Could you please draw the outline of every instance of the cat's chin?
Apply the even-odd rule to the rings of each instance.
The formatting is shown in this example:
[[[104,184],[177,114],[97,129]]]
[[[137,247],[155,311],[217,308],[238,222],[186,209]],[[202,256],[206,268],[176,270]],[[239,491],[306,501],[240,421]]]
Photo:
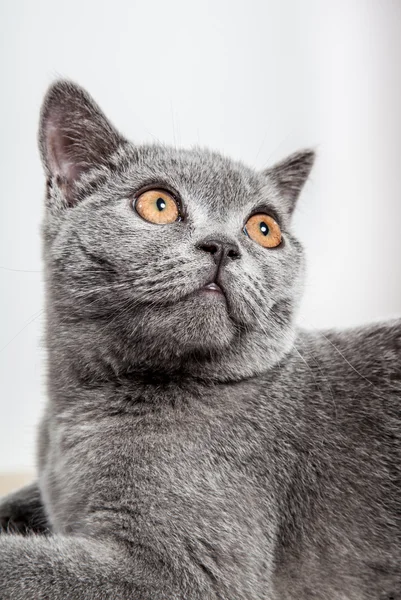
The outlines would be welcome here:
[[[224,295],[214,292],[207,292],[188,296],[175,304],[163,307],[153,308],[142,313],[140,329],[136,328],[135,337],[137,342],[141,337],[142,345],[146,345],[147,353],[152,352],[156,355],[163,354],[178,357],[185,357],[192,353],[201,354],[207,354],[222,351],[229,346],[233,339],[237,329],[229,314],[226,301]]]

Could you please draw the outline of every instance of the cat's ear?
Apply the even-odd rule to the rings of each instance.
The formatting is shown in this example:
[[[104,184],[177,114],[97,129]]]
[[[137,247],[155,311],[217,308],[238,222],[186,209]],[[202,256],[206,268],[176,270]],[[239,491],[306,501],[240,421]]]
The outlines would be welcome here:
[[[69,205],[74,204],[74,189],[76,183],[84,172],[95,166],[105,164],[110,156],[125,141],[107,119],[103,113],[87,92],[77,85],[68,81],[61,80],[53,84],[49,89],[45,97],[41,111],[39,135],[39,143],[42,160],[47,176],[54,179],[64,194]]]
[[[280,194],[284,201],[288,212],[291,214],[295,207],[296,202],[313,166],[315,159],[315,151],[308,149],[291,154],[292,155],[268,169],[263,173],[272,180],[278,189]]]

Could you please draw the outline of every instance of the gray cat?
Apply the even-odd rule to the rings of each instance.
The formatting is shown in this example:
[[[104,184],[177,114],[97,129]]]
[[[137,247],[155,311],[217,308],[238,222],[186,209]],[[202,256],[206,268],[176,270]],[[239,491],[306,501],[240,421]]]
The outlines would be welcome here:
[[[51,87],[44,102],[40,126],[40,147],[47,178],[46,215],[43,230],[47,293],[48,405],[40,430],[38,460],[39,482],[6,498],[0,506],[0,600],[310,600],[387,600],[401,598],[400,471],[401,320],[342,332],[310,333],[295,328],[294,315],[300,298],[304,269],[303,249],[290,230],[291,214],[314,161],[313,151],[300,152],[262,173],[202,149],[179,150],[162,146],[135,146],[122,137],[83,89],[62,80]]]

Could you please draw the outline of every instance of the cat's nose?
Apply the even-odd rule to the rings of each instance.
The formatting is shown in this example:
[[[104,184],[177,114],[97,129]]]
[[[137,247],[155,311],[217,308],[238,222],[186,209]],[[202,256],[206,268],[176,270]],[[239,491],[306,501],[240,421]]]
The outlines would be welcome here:
[[[239,248],[236,242],[215,238],[209,238],[201,241],[196,245],[197,248],[211,254],[216,264],[220,264],[223,260],[232,260],[239,259],[241,255]]]

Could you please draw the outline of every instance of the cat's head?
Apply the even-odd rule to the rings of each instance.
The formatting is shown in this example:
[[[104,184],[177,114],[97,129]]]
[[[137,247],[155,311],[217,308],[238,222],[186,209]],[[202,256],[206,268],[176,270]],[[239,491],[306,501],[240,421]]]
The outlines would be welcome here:
[[[253,374],[274,364],[291,347],[293,336],[293,313],[298,303],[303,275],[303,254],[301,246],[290,230],[291,217],[296,201],[312,167],[314,155],[311,151],[300,152],[261,173],[213,152],[198,148],[185,150],[159,145],[134,145],[119,134],[85,91],[73,84],[61,81],[51,87],[44,101],[40,126],[40,147],[47,178],[47,206],[44,230],[50,330],[50,346],[61,345],[84,369],[100,363],[116,372],[137,368],[190,371],[200,376],[228,378]]]

